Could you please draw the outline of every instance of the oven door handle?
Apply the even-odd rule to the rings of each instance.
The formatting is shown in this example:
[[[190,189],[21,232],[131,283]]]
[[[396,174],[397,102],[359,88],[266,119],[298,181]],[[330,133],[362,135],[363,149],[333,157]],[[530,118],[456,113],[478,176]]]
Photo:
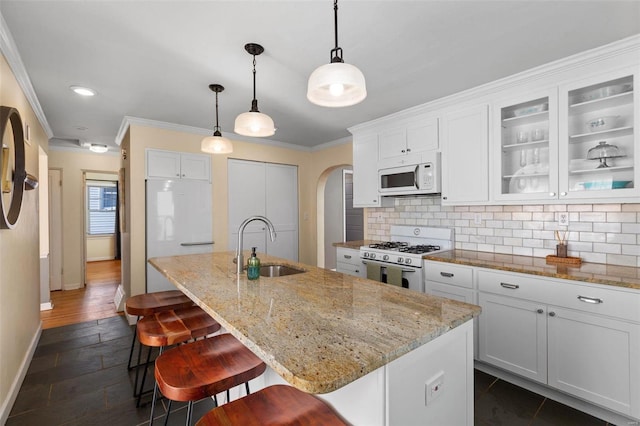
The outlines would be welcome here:
[[[419,166],[418,164],[415,168],[414,175],[414,184],[415,188],[419,190],[420,189],[419,180],[419,175],[418,177],[419,170]]]
[[[376,264],[380,265],[382,267],[397,267],[397,265],[383,263],[374,261],[373,263]],[[403,267],[402,272],[411,272],[411,273],[415,272],[420,269],[419,268],[411,269],[404,269]],[[362,259],[362,263],[366,265],[370,262],[363,260]]]

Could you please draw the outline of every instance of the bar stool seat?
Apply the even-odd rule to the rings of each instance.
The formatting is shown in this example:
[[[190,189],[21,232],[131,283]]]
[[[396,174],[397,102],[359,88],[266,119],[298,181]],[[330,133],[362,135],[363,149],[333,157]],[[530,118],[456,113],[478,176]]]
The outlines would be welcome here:
[[[142,294],[130,297],[126,300],[125,309],[129,315],[141,317],[154,314],[163,311],[185,308],[193,305],[193,301],[190,299],[179,290],[171,290],[159,292]]]
[[[147,293],[134,296],[128,298],[125,303],[125,310],[129,315],[137,317],[137,321],[144,316],[152,315],[158,312],[169,310],[179,309],[193,306],[193,302],[179,290],[170,290],[153,293]],[[135,368],[131,364],[137,333],[137,327],[133,334],[128,363],[128,370]]]
[[[287,385],[273,385],[247,396],[215,408],[207,413],[197,422],[195,426],[248,426],[303,425],[340,426],[349,425],[325,402],[309,394]]]
[[[165,397],[172,401],[190,402],[187,413],[187,424],[190,424],[193,402],[227,391],[234,387],[245,384],[249,393],[248,382],[262,374],[267,366],[254,354],[232,335],[227,333],[179,346],[165,351],[155,361],[155,375],[157,387]],[[154,394],[150,423],[152,422],[155,405],[155,389]],[[168,417],[170,409],[170,404],[167,413]]]
[[[161,355],[164,347],[186,342],[190,340],[208,336],[220,330],[221,326],[207,313],[198,306],[192,306],[185,308],[161,312],[145,316],[137,322],[137,332],[140,345],[138,356],[138,364],[140,364],[142,345],[149,346],[149,351],[145,365],[149,365],[152,347],[159,347]],[[139,391],[136,396],[138,397],[137,406],[139,406],[147,371],[145,367]],[[137,373],[134,388],[137,390],[138,375]]]

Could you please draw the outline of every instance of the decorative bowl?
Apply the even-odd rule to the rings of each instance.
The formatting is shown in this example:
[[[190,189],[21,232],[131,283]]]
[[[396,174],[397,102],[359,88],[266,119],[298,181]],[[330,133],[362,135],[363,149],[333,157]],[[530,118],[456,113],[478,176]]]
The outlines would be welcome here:
[[[620,116],[604,116],[600,117],[596,117],[586,122],[587,129],[591,132],[596,132],[608,130],[612,129],[616,127],[619,121]]]

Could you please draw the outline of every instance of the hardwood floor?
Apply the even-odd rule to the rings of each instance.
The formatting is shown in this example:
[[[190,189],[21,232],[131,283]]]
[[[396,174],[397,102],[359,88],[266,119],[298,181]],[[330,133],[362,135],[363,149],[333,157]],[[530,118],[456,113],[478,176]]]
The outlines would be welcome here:
[[[113,317],[122,314],[117,312],[113,301],[117,287],[120,283],[120,260],[109,261],[87,262],[87,285],[82,289],[51,292],[51,301],[54,307],[50,310],[41,312],[41,319],[43,323],[43,329],[46,329],[93,320]]]

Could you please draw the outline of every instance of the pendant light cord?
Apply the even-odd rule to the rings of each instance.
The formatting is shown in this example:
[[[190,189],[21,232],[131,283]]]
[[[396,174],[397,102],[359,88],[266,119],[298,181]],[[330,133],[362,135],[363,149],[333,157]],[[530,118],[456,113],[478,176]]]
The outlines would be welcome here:
[[[215,95],[216,102],[215,106],[216,116],[216,124],[214,128],[214,136],[221,136],[220,127],[219,128],[218,109],[218,92],[216,92]]]
[[[253,56],[253,94],[252,107],[250,111],[251,112],[259,112],[258,107],[256,95],[256,58],[254,54]]]
[[[335,48],[331,50],[330,54],[331,58],[331,63],[337,63],[335,62],[343,63],[342,53],[342,49],[338,45],[338,0],[334,0],[334,26],[335,44]]]

